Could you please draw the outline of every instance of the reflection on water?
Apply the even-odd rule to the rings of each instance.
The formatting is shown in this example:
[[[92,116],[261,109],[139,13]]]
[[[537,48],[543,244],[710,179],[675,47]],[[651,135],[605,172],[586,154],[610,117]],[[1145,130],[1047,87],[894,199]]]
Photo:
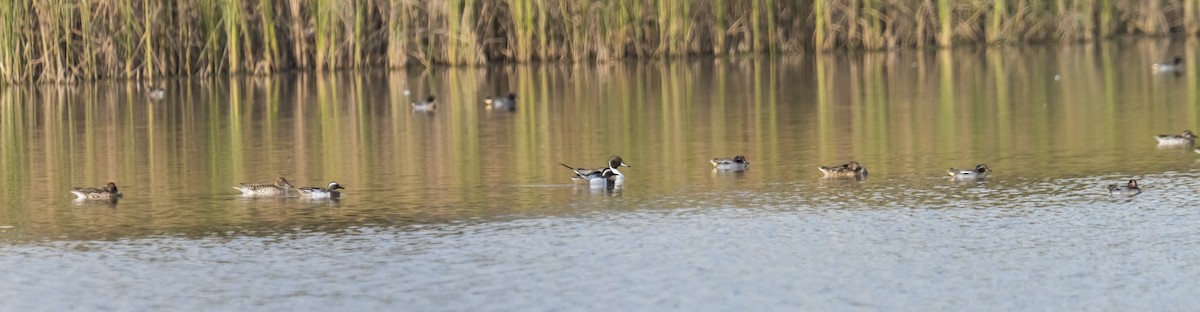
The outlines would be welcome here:
[[[291,233],[324,233],[351,240],[364,228],[400,229],[394,235],[425,226],[453,226],[459,234],[492,224],[562,218],[599,221],[678,213],[784,222],[778,227],[749,229],[770,233],[783,227],[828,226],[846,236],[823,244],[861,243],[850,234],[869,234],[867,245],[926,252],[975,250],[974,245],[1026,248],[987,241],[925,241],[956,232],[953,221],[931,224],[920,219],[943,211],[974,222],[1000,222],[982,227],[1003,233],[1007,216],[1040,216],[1067,227],[1083,221],[1099,227],[1123,221],[1103,217],[1079,219],[1097,209],[1184,207],[1195,200],[1197,155],[1188,149],[1156,149],[1153,135],[1200,128],[1198,69],[1191,61],[1183,75],[1154,75],[1148,65],[1173,54],[1197,55],[1198,42],[1139,41],[1115,44],[766,58],[733,58],[587,66],[507,66],[429,71],[308,74],[171,81],[162,100],[151,100],[142,90],[119,81],[69,86],[6,87],[0,92],[0,241],[16,246],[79,240],[201,238],[204,245],[225,236],[236,242]],[[242,183],[267,183],[281,175],[298,187],[322,187],[335,180],[347,187],[341,200],[241,197],[232,187]],[[612,155],[620,155],[634,167],[621,170],[629,177],[621,187],[574,187],[559,162],[599,167]],[[74,201],[68,188],[117,181],[126,197],[118,202]],[[859,161],[872,173],[865,179],[822,179],[817,166]],[[945,169],[985,163],[995,171],[983,182],[950,182]],[[1103,185],[1139,178],[1146,192],[1132,199],[1110,199]],[[754,165],[744,172],[713,172],[709,159],[742,154]],[[578,227],[547,221],[552,227],[534,231],[546,250],[555,250],[554,235],[570,235]],[[883,233],[905,229],[842,221],[891,222],[926,233],[892,244]],[[513,92],[519,95],[515,111],[487,109],[482,99]],[[410,103],[433,94],[439,103],[433,113],[414,112]],[[520,239],[524,233],[505,232],[460,244],[473,249],[502,237]],[[1023,239],[1074,234],[1041,228],[1019,232]],[[866,250],[841,250],[826,255],[864,259],[881,256]],[[631,220],[633,229],[663,236],[652,221]],[[440,252],[441,237],[418,237],[415,244]],[[451,289],[462,284],[446,280],[433,289]],[[721,227],[749,241],[752,233]],[[774,251],[769,234],[759,253]],[[705,215],[707,207],[735,211]],[[497,274],[484,277],[505,280],[514,276]],[[823,237],[806,231],[797,238]],[[686,223],[665,227],[682,231]]]

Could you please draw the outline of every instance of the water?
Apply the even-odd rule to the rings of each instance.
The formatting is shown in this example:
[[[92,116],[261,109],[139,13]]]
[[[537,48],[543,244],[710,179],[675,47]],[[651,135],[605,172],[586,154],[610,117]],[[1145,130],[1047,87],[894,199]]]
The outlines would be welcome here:
[[[1153,135],[1199,129],[1197,69],[1178,75],[1153,75],[1148,64],[1176,54],[1196,56],[1197,42],[1125,41],[1112,44],[793,57],[761,57],[569,66],[512,66],[428,71],[307,74],[213,80],[172,80],[164,100],[149,99],[135,86],[112,82],[62,87],[23,87],[0,90],[0,236],[0,293],[11,310],[243,310],[395,310],[729,310],[755,306],[765,310],[957,310],[967,307],[1004,310],[1173,310],[1198,304],[1196,208],[1200,155],[1185,149],[1156,149]],[[268,182],[278,175],[300,186],[323,186],[333,179],[347,187],[342,200],[249,199],[230,188],[242,182]],[[558,163],[594,167],[619,154],[631,165],[626,184],[612,190],[575,187]],[[76,202],[66,190],[73,186],[98,186],[114,180],[127,197],[117,202]],[[854,159],[872,172],[865,180],[822,179],[816,168]],[[945,178],[946,167],[969,167],[984,162],[996,171],[984,182],[955,183]],[[711,172],[708,158],[746,155],[751,170],[738,174]],[[520,108],[513,113],[484,110],[482,97],[517,92]],[[1145,193],[1131,198],[1109,197],[1103,186],[1139,178]],[[440,104],[434,113],[413,113],[408,104],[427,94],[437,94]]]

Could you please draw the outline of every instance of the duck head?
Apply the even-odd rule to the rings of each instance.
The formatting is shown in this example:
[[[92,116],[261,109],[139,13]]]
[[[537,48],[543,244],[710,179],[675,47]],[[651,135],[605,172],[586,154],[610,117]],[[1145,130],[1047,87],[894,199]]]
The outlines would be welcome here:
[[[609,165],[610,168],[615,168],[619,166],[631,167],[632,166],[625,164],[620,156],[612,156],[614,157],[610,158]]]

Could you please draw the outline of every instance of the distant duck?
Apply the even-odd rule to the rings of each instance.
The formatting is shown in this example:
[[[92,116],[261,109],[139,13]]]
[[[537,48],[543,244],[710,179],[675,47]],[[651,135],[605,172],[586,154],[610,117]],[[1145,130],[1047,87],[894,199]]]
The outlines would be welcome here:
[[[1179,72],[1183,70],[1182,58],[1178,56],[1174,58],[1172,63],[1156,63],[1152,64],[1152,71],[1162,73],[1173,72]]]
[[[336,182],[330,182],[326,188],[307,187],[298,189],[299,194],[303,197],[316,199],[323,198],[339,198],[340,196],[338,189],[346,189]]]
[[[818,169],[823,173],[825,177],[849,177],[862,178],[867,175],[867,170],[856,161],[849,161],[851,162],[838,166],[820,166]]]
[[[515,111],[516,107],[516,94],[511,92],[505,97],[498,97],[494,98],[490,97],[484,99],[485,108],[489,110],[502,110]]]
[[[418,102],[412,103],[413,109],[415,111],[430,111],[434,110],[436,104],[434,96],[428,96],[426,100]]]
[[[243,196],[250,196],[254,197],[263,196],[285,196],[289,194],[291,189],[295,188],[282,177],[278,177],[273,184],[265,183],[255,183],[253,184],[243,183],[239,186],[233,188],[241,191]]]
[[[165,96],[165,88],[159,87],[150,87],[147,92],[147,96],[152,99],[155,100],[160,100],[164,98]]]
[[[710,162],[716,170],[727,171],[743,171],[748,169],[749,162],[741,155],[736,155],[732,158],[714,158],[710,160]]]
[[[122,197],[123,195],[119,192],[117,187],[114,182],[109,182],[106,186],[91,188],[72,188],[71,191],[78,199],[99,200],[114,200]]]
[[[1176,135],[1162,134],[1155,137],[1159,146],[1180,146],[1193,147],[1197,138],[1195,134],[1189,130],[1185,130],[1182,134]]]
[[[1106,186],[1110,194],[1110,195],[1114,195],[1133,196],[1141,193],[1137,180],[1131,179],[1124,185],[1114,184]]]
[[[948,173],[952,178],[954,180],[966,181],[971,180],[980,180],[986,178],[989,174],[991,170],[984,164],[979,164],[972,170],[962,170],[954,168],[948,169]]]
[[[577,184],[592,184],[614,182],[623,182],[625,176],[616,168],[621,166],[632,167],[624,163],[620,156],[612,156],[609,161],[607,168],[591,169],[576,168],[565,164],[559,164],[571,170],[576,175],[570,178]]]

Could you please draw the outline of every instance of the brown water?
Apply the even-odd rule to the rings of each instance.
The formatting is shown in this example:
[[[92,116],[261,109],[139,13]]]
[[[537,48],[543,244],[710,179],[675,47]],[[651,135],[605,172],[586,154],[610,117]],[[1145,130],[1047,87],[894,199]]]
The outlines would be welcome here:
[[[1195,251],[1200,232],[1194,229],[1199,155],[1188,149],[1157,149],[1153,135],[1200,129],[1200,66],[1176,75],[1151,73],[1149,64],[1176,55],[1198,55],[1199,42],[1132,41],[1109,44],[773,57],[747,57],[573,66],[548,65],[171,80],[164,99],[150,99],[141,88],[121,82],[0,89],[0,246],[0,263],[39,267],[10,274],[39,287],[0,286],[0,294],[18,298],[40,289],[75,294],[21,301],[16,307],[109,308],[103,296],[114,295],[141,309],[172,303],[196,309],[233,308],[254,297],[283,300],[249,305],[269,310],[302,306],[384,308],[398,301],[424,310],[467,309],[709,307],[954,307],[961,302],[1010,307],[1164,307],[1197,305]],[[297,186],[321,186],[335,180],[347,188],[341,200],[245,199],[231,187],[243,182],[268,182],[281,175]],[[559,163],[598,168],[613,154],[625,158],[627,181],[616,190],[575,187]],[[126,197],[116,203],[75,201],[68,188],[116,182]],[[864,180],[822,179],[817,167],[854,160],[872,173]],[[944,170],[986,162],[994,171],[991,179],[977,183],[951,183]],[[744,154],[752,164],[746,173],[713,173],[707,159]],[[1140,178],[1147,192],[1128,200],[1109,198],[1103,185]],[[168,293],[182,276],[215,284],[188,301]],[[516,112],[485,110],[481,99],[513,91],[519,95]],[[432,93],[440,102],[434,113],[414,112],[409,104]],[[84,297],[85,290],[115,282],[125,287]],[[81,271],[80,277],[42,278],[65,268]],[[363,285],[378,286],[364,298],[347,298]],[[276,287],[269,291],[243,285],[248,278]],[[553,301],[536,295],[547,291],[563,296]],[[1107,284],[1141,288],[1114,292]],[[255,274],[274,269],[303,273]],[[1027,299],[1016,306],[1005,295]],[[1162,252],[1175,262],[1163,267]]]

